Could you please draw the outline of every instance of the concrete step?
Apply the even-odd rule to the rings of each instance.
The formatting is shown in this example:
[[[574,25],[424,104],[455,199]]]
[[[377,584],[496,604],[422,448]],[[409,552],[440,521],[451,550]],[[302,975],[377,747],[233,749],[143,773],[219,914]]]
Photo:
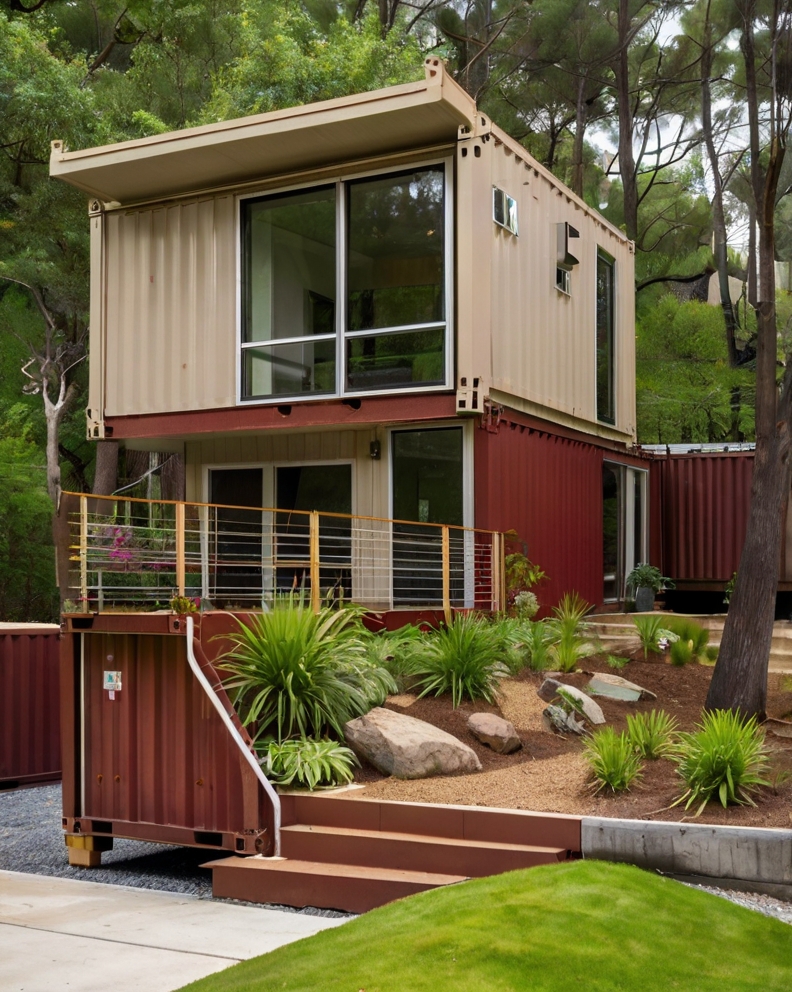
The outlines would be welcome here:
[[[385,867],[392,869],[478,877],[567,860],[568,850],[555,846],[540,846],[453,838],[375,830],[367,830],[300,824],[283,827],[281,835],[281,851],[284,857],[303,861],[326,862],[372,867]]]
[[[266,858],[259,856],[244,858],[234,856],[204,864],[213,871],[213,897],[300,907],[308,906],[362,913],[397,899],[430,889],[465,881],[467,876],[432,872],[411,871],[284,858]]]

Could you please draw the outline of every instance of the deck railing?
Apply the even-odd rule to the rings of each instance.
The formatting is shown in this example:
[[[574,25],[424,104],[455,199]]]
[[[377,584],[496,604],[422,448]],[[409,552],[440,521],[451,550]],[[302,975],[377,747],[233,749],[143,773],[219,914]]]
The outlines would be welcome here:
[[[269,606],[277,596],[297,590],[317,611],[324,602],[353,601],[374,610],[406,608],[450,610],[460,608],[500,611],[504,600],[504,539],[501,533],[464,527],[343,514],[64,493],[80,508],[70,514],[70,586],[81,610],[166,606],[173,596],[199,597],[219,607],[244,609]]]

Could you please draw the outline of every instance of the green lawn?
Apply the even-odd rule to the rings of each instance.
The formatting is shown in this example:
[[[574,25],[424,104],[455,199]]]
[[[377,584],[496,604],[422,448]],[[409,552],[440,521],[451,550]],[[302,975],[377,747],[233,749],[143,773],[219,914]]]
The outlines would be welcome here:
[[[690,992],[789,991],[792,986],[792,927],[708,894],[629,866],[580,861],[519,871],[423,893],[370,912],[338,928],[325,931],[186,986],[192,992],[363,992],[506,992],[530,990],[625,990],[629,992]]]

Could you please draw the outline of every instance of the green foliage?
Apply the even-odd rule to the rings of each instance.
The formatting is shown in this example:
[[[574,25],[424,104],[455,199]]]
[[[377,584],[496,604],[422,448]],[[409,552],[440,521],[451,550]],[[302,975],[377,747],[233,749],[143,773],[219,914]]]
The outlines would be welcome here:
[[[649,653],[660,653],[659,641],[663,632],[664,617],[657,615],[650,614],[633,616],[633,621],[637,630],[643,650],[645,660]]]
[[[668,578],[662,575],[658,567],[643,563],[635,566],[627,577],[626,583],[628,594],[634,595],[639,587],[649,587],[656,594],[665,589],[674,589],[674,583]]]
[[[457,707],[464,697],[473,700],[482,699],[491,703],[495,702],[498,686],[501,680],[510,673],[504,661],[504,640],[496,626],[472,614],[461,614],[454,617],[451,623],[425,637],[423,643],[414,647],[409,668],[421,696],[450,692],[453,706]]]
[[[554,617],[548,624],[552,640],[550,655],[559,671],[567,673],[575,670],[579,661],[597,651],[598,647],[596,643],[585,636],[590,626],[583,621],[591,606],[576,593],[566,593],[553,611]]]
[[[695,803],[700,803],[695,815],[700,815],[709,800],[717,798],[723,807],[734,803],[755,805],[752,796],[760,786],[770,785],[765,777],[769,768],[764,734],[754,716],[745,721],[738,712],[722,710],[706,713],[696,733],[680,733],[678,770],[688,789],[676,800],[688,809]]]
[[[735,570],[730,580],[725,584],[723,600],[724,604],[728,607],[736,585],[737,577],[737,573]]]
[[[555,635],[555,631],[549,621],[523,623],[520,627],[522,642],[527,653],[528,665],[533,671],[544,671],[549,669],[554,660],[551,650]]]
[[[587,603],[580,595],[574,592],[565,593],[558,605],[552,609],[553,614],[557,621],[565,624],[569,624],[576,633],[582,633],[585,628],[584,618],[591,608],[591,604]]]
[[[383,630],[375,633],[366,631],[362,633],[368,659],[372,664],[385,669],[390,673],[399,689],[403,689],[405,679],[408,675],[412,650],[423,642],[424,635],[420,628],[407,623],[394,631]]]
[[[671,644],[669,653],[671,662],[675,667],[682,667],[691,662],[695,656],[692,641],[687,641],[679,639]]]
[[[231,674],[224,682],[245,726],[255,727],[255,738],[273,736],[279,743],[293,736],[316,737],[331,732],[342,738],[344,724],[383,702],[388,693],[395,691],[396,685],[389,672],[368,660],[358,612],[351,609],[335,610],[325,608],[315,615],[311,610],[278,603],[271,612],[251,617],[247,624],[238,620],[240,629],[227,636],[233,646],[218,666]]]
[[[538,611],[539,607],[539,603],[535,594],[528,590],[520,590],[514,597],[513,608],[517,617],[523,620],[532,620]]]
[[[608,787],[613,792],[628,790],[633,783],[641,777],[641,760],[627,734],[623,731],[618,734],[610,725],[595,731],[584,743],[584,755],[589,764],[594,780],[598,784],[596,792]]]
[[[665,621],[665,626],[681,640],[691,642],[693,656],[703,655],[709,642],[709,631],[700,624],[690,618],[681,616],[668,616]]]
[[[606,659],[606,663],[611,669],[620,670],[629,665],[630,659],[624,657],[616,656],[609,654]]]
[[[524,553],[516,552],[505,556],[506,585],[509,591],[526,590],[539,583],[547,575],[541,568],[530,561]]]
[[[179,614],[197,613],[199,609],[199,602],[192,598],[185,596],[174,596],[169,602],[170,609]]]
[[[348,784],[354,779],[353,766],[358,763],[353,751],[335,741],[300,738],[281,742],[271,741],[266,743],[261,762],[265,774],[270,781],[277,785],[303,787],[313,790]]]
[[[627,734],[631,744],[635,750],[642,758],[653,760],[673,754],[676,750],[676,736],[677,724],[676,720],[664,711],[653,710],[649,713],[627,714]]]

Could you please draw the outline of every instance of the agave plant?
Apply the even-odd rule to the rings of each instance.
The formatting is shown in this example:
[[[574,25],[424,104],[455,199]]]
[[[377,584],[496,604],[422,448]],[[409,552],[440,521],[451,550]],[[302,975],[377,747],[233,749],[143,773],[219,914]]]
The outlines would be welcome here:
[[[330,733],[342,737],[344,723],[382,703],[388,693],[396,691],[395,683],[388,670],[368,659],[358,612],[354,610],[324,608],[317,614],[299,606],[279,604],[270,612],[255,616],[247,623],[238,620],[240,629],[227,636],[233,646],[217,666],[231,675],[223,682],[245,726],[255,727],[255,738],[273,736],[279,744],[292,736],[317,737]]]
[[[463,698],[483,699],[491,703],[495,701],[498,686],[501,680],[510,674],[508,666],[504,661],[504,640],[496,625],[472,614],[457,615],[450,624],[426,636],[424,642],[413,650],[410,666],[410,674],[415,677],[420,696],[450,692],[453,706],[457,707]]]

